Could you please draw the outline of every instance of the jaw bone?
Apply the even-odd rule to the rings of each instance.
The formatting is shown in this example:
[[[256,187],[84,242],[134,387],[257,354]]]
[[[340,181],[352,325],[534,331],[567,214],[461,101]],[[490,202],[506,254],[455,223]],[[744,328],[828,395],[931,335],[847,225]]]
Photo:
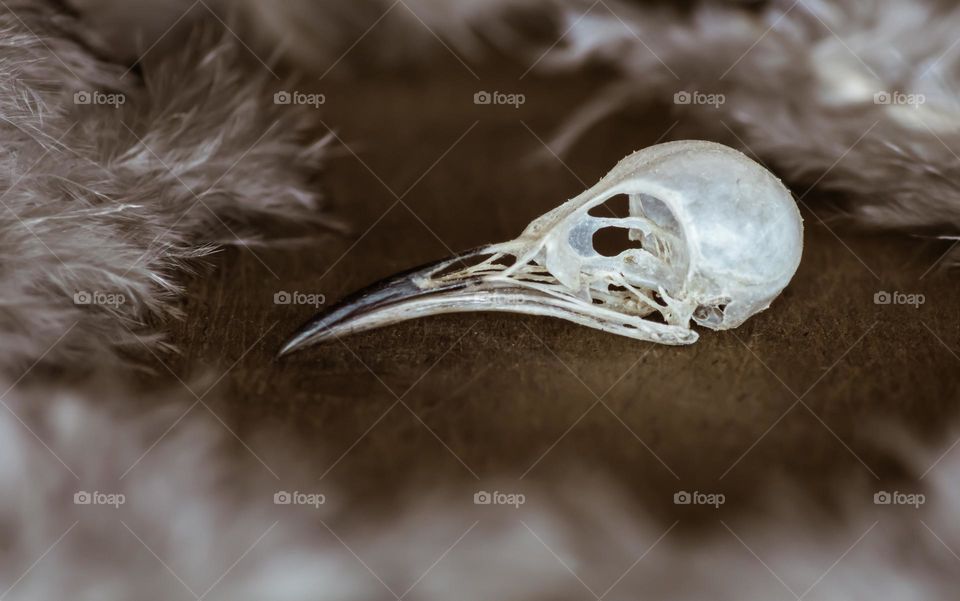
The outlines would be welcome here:
[[[739,152],[712,142],[680,141],[655,146],[630,154],[593,187],[532,222],[517,239],[473,250],[390,277],[353,294],[308,322],[282,347],[281,355],[324,341],[420,317],[452,312],[501,311],[556,317],[623,336],[666,344],[690,344],[699,339],[690,322],[712,329],[731,329],[770,305],[790,281],[799,264],[802,251],[802,220],[790,194],[772,174]],[[622,230],[633,244],[612,256],[605,256],[595,248],[594,234],[609,227]],[[596,208],[621,193],[629,198],[628,216],[595,216]]]

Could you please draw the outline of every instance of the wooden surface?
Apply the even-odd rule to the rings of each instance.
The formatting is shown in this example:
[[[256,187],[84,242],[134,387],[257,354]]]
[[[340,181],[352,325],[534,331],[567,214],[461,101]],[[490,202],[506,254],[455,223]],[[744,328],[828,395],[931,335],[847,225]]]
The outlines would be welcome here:
[[[677,489],[725,492],[727,514],[752,508],[773,483],[787,478],[815,498],[831,501],[837,484],[860,481],[877,490],[902,474],[891,432],[900,429],[919,436],[937,457],[950,446],[960,371],[960,323],[952,276],[930,268],[947,247],[901,236],[864,234],[805,212],[806,248],[798,275],[771,308],[732,332],[704,331],[697,345],[666,347],[620,338],[557,320],[499,314],[468,314],[427,318],[321,345],[276,362],[273,357],[282,343],[315,308],[273,304],[276,291],[324,294],[329,303],[383,276],[478,245],[513,238],[530,220],[596,182],[621,156],[657,141],[674,122],[663,107],[609,119],[590,132],[560,164],[543,146],[571,110],[595,91],[599,78],[517,79],[519,71],[479,72],[480,81],[454,63],[443,77],[411,76],[313,84],[328,97],[320,115],[345,144],[321,178],[333,213],[351,225],[347,236],[318,232],[314,241],[300,247],[229,249],[214,258],[215,270],[189,281],[188,320],[166,326],[183,355],[164,360],[184,380],[202,373],[224,374],[208,397],[211,407],[281,480],[287,477],[287,459],[255,434],[268,429],[300,444],[299,463],[315,476],[314,484],[343,487],[356,505],[382,506],[410,493],[441,487],[518,489],[548,481],[587,487],[590,476],[608,475],[666,518],[677,511],[671,499]],[[473,94],[480,89],[525,93],[527,102],[521,108],[474,105]],[[925,294],[920,308],[874,304],[874,294],[881,290]],[[806,200],[818,214],[828,215],[826,202],[814,193]],[[156,383],[173,379],[160,367]]]

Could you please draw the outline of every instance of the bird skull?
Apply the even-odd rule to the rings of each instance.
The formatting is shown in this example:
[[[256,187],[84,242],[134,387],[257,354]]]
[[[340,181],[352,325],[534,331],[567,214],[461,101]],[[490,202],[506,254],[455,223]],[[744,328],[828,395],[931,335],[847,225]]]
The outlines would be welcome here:
[[[690,322],[712,329],[732,329],[768,306],[788,284],[799,265],[802,249],[802,219],[790,194],[775,176],[741,153],[723,145],[701,141],[678,141],[650,147],[627,156],[593,187],[532,222],[516,240],[480,248],[391,277],[354,294],[304,325],[282,350],[282,354],[321,341],[422,316],[463,311],[503,311],[557,317],[612,333],[665,344],[689,344],[699,339]],[[619,230],[628,246],[606,256],[596,247],[594,235],[608,228]],[[628,198],[628,215],[603,212],[607,201],[622,194]]]

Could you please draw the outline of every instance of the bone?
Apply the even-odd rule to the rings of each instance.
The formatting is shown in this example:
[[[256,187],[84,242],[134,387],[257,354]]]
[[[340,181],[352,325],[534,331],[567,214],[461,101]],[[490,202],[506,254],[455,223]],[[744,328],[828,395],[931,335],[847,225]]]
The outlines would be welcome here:
[[[652,146],[627,156],[594,186],[532,222],[517,239],[476,249],[383,280],[351,295],[303,325],[281,349],[281,356],[314,344],[424,316],[459,312],[496,311],[555,317],[629,338],[671,345],[693,344],[699,337],[691,322],[712,330],[732,329],[768,307],[789,283],[800,264],[803,242],[803,221],[789,191],[773,174],[735,149],[711,142],[686,140]],[[618,229],[625,244],[610,252],[597,246],[595,234],[608,228]],[[629,198],[629,215],[617,216],[606,203],[621,194]]]

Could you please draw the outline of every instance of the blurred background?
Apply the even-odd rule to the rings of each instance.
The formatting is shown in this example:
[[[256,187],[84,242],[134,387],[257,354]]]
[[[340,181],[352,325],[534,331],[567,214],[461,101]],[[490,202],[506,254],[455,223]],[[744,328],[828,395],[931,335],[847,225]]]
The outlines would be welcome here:
[[[42,418],[37,439],[70,471],[82,462],[101,491],[126,491],[130,500],[93,521],[120,534],[89,544],[105,557],[127,548],[123,573],[103,573],[101,582],[132,581],[146,595],[308,598],[312,586],[323,587],[322,598],[797,598],[857,598],[883,590],[895,598],[949,598],[960,539],[955,523],[959,322],[952,265],[956,230],[955,34],[960,12],[937,2],[464,2],[453,0],[230,2],[70,0],[106,57],[138,74],[190,42],[198,24],[217,28],[242,50],[244,68],[268,78],[275,103],[308,106],[307,142],[328,138],[328,155],[314,176],[331,227],[262,226],[256,238],[236,239],[184,277],[183,319],[151,322],[179,352],[146,354],[120,394],[106,380],[69,380],[66,397],[104,398],[87,406],[125,416],[117,427],[96,419],[47,445],[73,410]],[[732,331],[705,331],[692,347],[660,347],[545,318],[481,313],[433,317],[357,335],[276,360],[277,349],[300,324],[325,306],[384,276],[483,244],[513,238],[533,219],[592,185],[630,151],[685,137],[714,140],[737,147],[781,177],[795,195],[805,221],[805,256],[791,284],[769,309]],[[34,575],[10,588],[11,599],[30,598],[34,579],[55,578],[40,562]],[[37,474],[61,470],[44,452]],[[80,566],[67,538],[62,560]],[[15,408],[32,412],[29,387]],[[244,573],[220,588],[218,574]]]

